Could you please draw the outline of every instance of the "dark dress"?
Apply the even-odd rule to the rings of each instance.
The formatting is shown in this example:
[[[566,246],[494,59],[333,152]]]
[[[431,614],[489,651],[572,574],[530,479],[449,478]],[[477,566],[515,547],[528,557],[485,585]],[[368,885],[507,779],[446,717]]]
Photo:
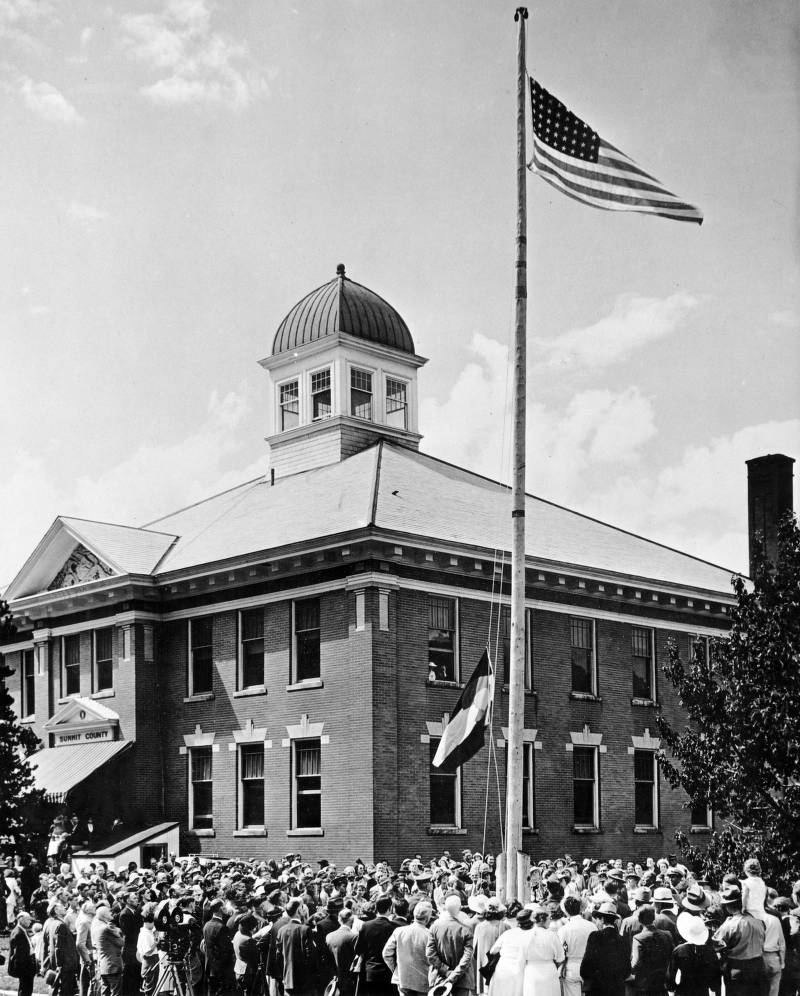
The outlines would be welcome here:
[[[630,971],[630,958],[627,940],[621,936],[615,926],[604,926],[588,936],[585,952],[580,967],[580,973],[588,991],[595,996],[625,996],[625,981]]]
[[[708,996],[709,989],[718,994],[720,990],[720,980],[721,976],[720,963],[711,940],[702,945],[682,943],[673,950],[668,977],[668,988],[675,991],[676,996]],[[680,982],[675,982],[678,971],[680,971]]]

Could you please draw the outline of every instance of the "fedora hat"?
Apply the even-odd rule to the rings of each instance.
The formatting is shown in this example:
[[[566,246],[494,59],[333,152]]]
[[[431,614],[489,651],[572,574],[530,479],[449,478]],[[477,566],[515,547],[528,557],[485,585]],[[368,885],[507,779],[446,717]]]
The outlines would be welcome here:
[[[616,921],[619,917],[617,910],[613,903],[609,902],[602,902],[594,912],[593,915],[601,917],[608,922]]]
[[[737,905],[741,903],[741,890],[738,886],[730,884],[724,887],[720,895],[720,904],[729,905],[733,904]]]
[[[653,894],[653,899],[654,903],[659,904],[663,903],[671,906],[674,902],[674,896],[671,890],[665,887],[657,887]]]
[[[701,887],[693,882],[687,889],[685,895],[681,901],[680,905],[683,910],[687,910],[693,912],[699,912],[708,907],[709,903],[708,897]]]
[[[619,882],[625,882],[625,873],[620,869],[615,867],[610,869],[607,873],[607,878],[612,879]]]
[[[709,935],[708,929],[702,918],[691,913],[684,911],[678,915],[676,926],[680,935],[686,942],[697,945],[704,945],[708,939]]]

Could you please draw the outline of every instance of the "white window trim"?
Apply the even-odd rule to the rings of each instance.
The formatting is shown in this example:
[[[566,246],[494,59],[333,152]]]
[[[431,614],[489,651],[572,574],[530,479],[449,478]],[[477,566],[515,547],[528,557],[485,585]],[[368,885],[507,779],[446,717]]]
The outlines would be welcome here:
[[[709,831],[713,829],[713,811],[711,806],[706,806],[706,822],[701,824],[695,823],[692,820],[690,827],[690,832],[705,831]],[[689,812],[691,819],[691,808]]]
[[[213,788],[214,778],[214,764],[213,759],[214,747],[210,744],[202,744],[194,743],[190,745],[187,742],[188,793],[188,829],[193,830],[207,831],[214,828],[214,817],[213,808],[214,792]],[[193,750],[199,747],[201,748],[207,746],[211,748],[211,759],[212,771],[211,769],[212,801],[211,828],[196,828],[195,823],[193,782],[193,771],[194,759]],[[213,742],[214,734],[208,734],[202,736],[210,736]],[[188,741],[189,737],[184,737],[184,740]]]
[[[655,749],[649,746],[641,746],[635,742],[646,738],[633,738],[635,747],[630,749],[631,756],[634,757],[634,750],[637,750],[649,753],[651,758],[652,772],[653,779],[652,786],[652,799],[651,799],[653,818],[653,822],[648,824],[643,824],[635,823],[635,829],[658,829],[660,825],[660,804],[659,781],[659,770],[657,762]],[[634,766],[634,787],[636,783],[635,770]],[[645,731],[647,735],[650,731]]]
[[[298,833],[311,833],[322,830],[322,799],[323,795],[322,754],[323,742],[329,742],[329,738],[312,734],[301,736],[292,736],[291,729],[296,731],[297,727],[287,727],[287,732],[290,732],[290,740],[283,742],[291,745],[290,761],[291,771],[291,829]],[[307,740],[318,740],[320,753],[320,826],[307,826],[299,827],[298,822],[298,798],[297,747],[299,743]],[[317,728],[321,731],[323,724],[308,724],[307,728],[313,730]],[[308,717],[304,715],[306,722]]]
[[[410,394],[411,380],[384,370],[382,378],[382,388],[383,392],[382,405],[383,420],[385,424],[390,425],[388,407],[388,380],[390,379],[404,386],[405,390],[405,423],[401,428],[407,431],[410,427]]]
[[[37,673],[37,659],[36,652],[34,648],[20,650],[20,666],[19,670],[20,676],[20,719],[24,720],[33,718],[35,715],[35,684]],[[32,673],[34,685],[34,710],[31,710],[27,694],[27,686],[25,668],[25,663],[26,655],[30,655],[33,669]]]
[[[440,595],[435,593],[432,597],[447,599],[453,602],[454,606],[454,666],[453,668],[454,676],[452,680],[455,683],[461,683],[460,652],[460,597],[449,594]],[[445,679],[436,679],[440,681]]]
[[[593,744],[579,743],[578,746],[586,748],[592,749],[594,782],[593,795],[593,820],[592,824],[574,823],[575,829],[584,830],[599,830],[600,826],[599,797],[600,799],[600,779],[599,756],[600,752],[603,748],[598,744]],[[575,780],[573,772],[573,794]]]
[[[377,369],[357,363],[348,363],[347,370],[347,413],[350,417],[359,419],[361,421],[374,423],[378,421],[375,417],[383,400],[376,395],[376,381],[380,390],[380,380]],[[371,417],[367,419],[356,415],[352,409],[352,373],[355,371],[369,375],[371,379]],[[385,407],[385,400],[382,405]]]
[[[317,422],[322,422],[334,416],[337,410],[335,404],[336,401],[334,372],[332,363],[325,363],[323,365],[309,369],[306,374],[307,382],[307,393],[308,403],[307,422],[310,424]],[[314,392],[312,391],[313,375],[325,372],[329,372],[330,384],[329,388],[331,397],[331,414],[322,418],[314,419],[313,410]]]
[[[319,687],[322,680],[322,641],[321,637],[322,607],[322,600],[320,596],[311,595],[305,598],[292,599],[291,606],[291,648],[290,679],[291,687],[302,687],[305,683],[310,687]],[[296,607],[298,602],[315,600],[319,601],[319,612],[320,616],[319,623],[320,640],[319,657],[319,673],[316,677],[300,679],[297,671],[299,658],[298,653],[296,618]]]
[[[275,388],[275,403],[276,407],[275,420],[276,433],[288,432],[292,429],[284,429],[282,416],[283,412],[283,407],[281,403],[281,389],[286,386],[293,383],[297,383],[298,399],[298,425],[292,428],[298,428],[304,424],[303,417],[303,406],[304,400],[300,376],[296,374],[276,383]]]
[[[114,687],[114,651],[114,627],[100,627],[99,629],[111,629],[112,633],[111,640],[112,652],[111,656],[112,678],[111,685],[104,689],[99,689],[98,678],[98,671],[97,667],[98,663],[97,652],[97,638],[98,628],[92,631],[92,692],[97,693],[101,691],[113,691]]]
[[[631,632],[635,629],[647,630],[650,634],[650,660],[649,664],[650,672],[650,683],[651,693],[650,698],[644,701],[653,702],[658,702],[658,690],[656,682],[656,636],[654,627],[641,625],[633,625]],[[631,649],[631,665],[633,662],[633,654]]]
[[[429,825],[431,829],[463,829],[462,781],[462,767],[460,766],[456,769],[455,776],[455,823],[435,823],[431,822]],[[431,726],[435,725],[439,727],[438,734],[428,736],[427,739],[428,746],[432,740],[441,740],[442,732],[449,718],[449,717],[440,724],[426,724],[430,730]],[[430,792],[430,776],[432,773],[429,760],[429,794]],[[429,817],[430,815],[430,798],[429,800]]]
[[[243,628],[243,614],[259,610],[259,606],[253,609],[240,609],[237,614],[237,677],[236,686],[238,691],[261,689],[265,689],[265,669],[266,647],[262,652],[262,664],[261,681],[255,685],[244,685],[244,649]],[[262,644],[264,641],[264,628],[262,623]],[[260,607],[263,619],[264,608]]]
[[[187,694],[189,698],[196,695],[213,695],[214,677],[213,625],[213,615],[205,614],[198,616],[194,616],[187,620]],[[212,639],[211,648],[211,688],[199,691],[195,691],[194,686],[194,676],[193,643],[192,639],[193,625],[201,620],[206,618],[211,620]]]
[[[69,639],[73,639],[78,641],[79,653],[79,663],[80,661],[80,632],[77,633],[62,635],[60,639],[60,668],[59,701],[65,700],[80,695],[80,662],[79,664],[78,677],[79,687],[77,692],[68,693],[66,690],[67,679],[66,658],[66,644]]]
[[[528,812],[531,819],[527,825],[523,824],[523,829],[532,830],[536,829],[536,820],[534,807],[535,799],[535,743],[523,742],[523,766],[526,754],[528,758],[528,768],[529,772],[527,796]]]
[[[599,685],[598,678],[597,630],[597,620],[589,616],[573,613],[569,615],[570,625],[572,618],[587,621],[591,624],[591,668],[590,693],[580,693],[571,688],[571,692],[576,695],[587,694],[597,697]],[[570,687],[572,684],[572,677],[570,674]],[[570,633],[570,651],[572,648]]]
[[[266,814],[262,811],[263,821],[258,824],[244,824],[244,785],[242,755],[243,747],[250,747],[259,742],[261,743],[263,756],[262,781],[265,781],[266,769],[266,744],[263,737],[259,739],[238,740],[234,745],[236,754],[237,774],[237,828],[241,830],[249,830],[264,829],[266,825]],[[264,804],[266,807],[266,791]]]

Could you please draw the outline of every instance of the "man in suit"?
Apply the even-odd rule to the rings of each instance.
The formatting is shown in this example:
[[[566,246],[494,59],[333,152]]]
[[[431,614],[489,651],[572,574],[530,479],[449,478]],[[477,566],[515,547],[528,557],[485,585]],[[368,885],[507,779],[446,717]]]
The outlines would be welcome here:
[[[389,916],[392,909],[392,898],[388,895],[379,895],[375,901],[376,919],[364,923],[358,933],[354,949],[356,955],[360,955],[363,960],[361,978],[359,982],[359,996],[394,996],[394,988],[391,983],[391,972],[383,959],[382,953],[386,943],[398,925]]]
[[[356,988],[356,977],[350,969],[355,955],[354,948],[357,934],[352,930],[353,915],[350,909],[345,908],[341,910],[338,916],[339,927],[325,937],[325,944],[329,951],[341,996],[353,996]]]
[[[53,989],[53,996],[75,996],[77,975],[79,960],[75,937],[63,921],[67,910],[61,902],[55,901],[49,906],[49,915],[44,928],[45,932],[43,948],[45,954],[43,965],[44,971],[51,970],[56,971],[58,980]]]
[[[22,911],[17,914],[16,923],[10,934],[9,947],[8,973],[18,979],[18,996],[31,996],[33,989],[33,983],[37,970],[37,966],[28,932],[32,925],[32,919],[26,911]]]
[[[592,918],[599,929],[588,936],[584,955],[580,967],[580,974],[586,986],[594,996],[625,996],[625,981],[630,971],[630,957],[628,941],[620,935],[617,928],[618,916],[615,906],[612,902],[604,902],[593,912]]]
[[[282,952],[283,966],[283,985],[286,996],[309,996],[316,991],[317,965],[316,950],[311,929],[307,922],[309,914],[308,908],[299,899],[295,898],[289,901],[286,910],[289,920],[280,927],[276,935],[276,943]]]
[[[382,955],[392,974],[401,996],[419,996],[428,992],[428,971],[427,946],[430,936],[428,924],[432,915],[432,907],[428,901],[420,900],[414,905],[413,922],[405,926],[401,926],[392,933],[383,949]]]
[[[230,973],[233,956],[233,949],[231,936],[227,927],[223,920],[223,901],[217,897],[209,903],[210,918],[203,927],[203,944],[205,955],[205,970],[208,988],[208,996],[217,996],[224,989]]]
[[[141,982],[141,968],[136,955],[137,944],[140,930],[142,925],[142,918],[139,912],[139,903],[137,893],[129,892],[124,895],[124,904],[119,914],[119,927],[124,937],[123,960],[124,967],[123,978],[123,989],[126,996],[138,996]]]
[[[314,929],[314,937],[317,949],[321,988],[323,989],[336,973],[336,968],[326,942],[327,935],[336,931],[339,927],[338,915],[343,907],[343,901],[340,896],[328,900],[324,914],[316,923]]]
[[[632,979],[629,983],[629,992],[636,994],[647,994],[647,996],[666,996],[666,980],[673,946],[670,934],[666,931],[654,930],[655,909],[650,905],[645,905],[639,909],[639,921],[640,929],[632,936],[631,961]]]
[[[123,951],[125,940],[122,932],[112,921],[111,912],[108,907],[102,906],[97,909],[95,919],[97,920],[95,954],[97,969],[101,979],[101,996],[120,996],[122,989],[124,969]]]
[[[432,924],[426,948],[426,953],[430,968],[429,973],[429,986],[444,982],[451,982],[454,996],[470,996],[475,993],[476,988],[472,928],[462,921],[461,914],[461,900],[458,895],[452,894],[445,897],[443,915]]]

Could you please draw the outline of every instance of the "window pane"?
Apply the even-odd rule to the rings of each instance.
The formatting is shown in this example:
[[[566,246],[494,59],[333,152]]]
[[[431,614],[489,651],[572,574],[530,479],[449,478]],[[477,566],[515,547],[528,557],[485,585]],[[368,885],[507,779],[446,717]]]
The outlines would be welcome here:
[[[96,672],[96,685],[98,691],[105,690],[113,689],[113,662],[110,660],[97,661]]]
[[[264,648],[263,639],[246,641],[243,645],[242,674],[242,684],[244,688],[263,685],[264,681]]]
[[[351,370],[351,414],[359,418],[372,419],[372,375],[365,371]]]
[[[638,657],[633,658],[633,697],[637,698],[648,699],[652,699],[651,666],[650,660]]]
[[[242,758],[242,779],[263,779],[264,763],[264,750],[261,744],[253,745],[243,746],[241,750]]]
[[[574,806],[574,823],[578,825],[595,826],[595,748],[575,747],[573,751],[573,784]]]
[[[312,629],[318,629],[320,625],[320,602],[318,598],[295,602],[295,623],[297,631]]]
[[[193,649],[192,658],[192,694],[201,694],[213,691],[212,662],[211,647],[202,647]]]
[[[632,652],[634,656],[640,656],[649,658],[651,654],[651,631],[646,629],[638,628],[632,629]]]
[[[301,681],[320,677],[320,637],[318,629],[297,634],[297,669],[296,680]]]
[[[319,740],[295,741],[295,806],[297,827],[321,827],[321,749]]]
[[[590,826],[594,826],[594,790],[593,783],[585,782],[575,782],[574,787],[574,823],[577,825]]]
[[[264,786],[263,779],[244,782],[242,788],[243,811],[242,816],[244,826],[264,826]]]
[[[210,647],[212,643],[212,616],[208,616],[191,620],[191,640],[193,649],[200,647],[206,646]]]
[[[196,782],[192,785],[193,794],[193,826],[198,829],[207,829],[213,827],[213,794],[212,781]]]
[[[322,825],[321,816],[321,795],[299,794],[297,802],[297,824],[298,828],[320,827]]]
[[[638,750],[634,750],[634,761],[635,779],[638,781],[647,781],[652,782],[654,779],[654,756],[650,751]]]
[[[264,613],[262,609],[242,612],[241,616],[242,630],[242,640],[257,639],[263,637],[264,623]]]
[[[80,662],[80,637],[76,635],[66,637],[64,641],[65,663],[66,667],[75,666],[79,666]]]
[[[312,396],[312,419],[317,420],[329,417],[332,413],[330,371],[326,370],[312,374],[311,384]]]
[[[640,783],[636,783],[635,788],[635,821],[636,825],[640,825],[652,826],[654,822],[653,803],[653,789],[652,784]]]
[[[297,772],[299,777],[310,776],[316,776],[320,774],[321,766],[321,752],[319,746],[297,746]]]
[[[394,427],[407,428],[407,409],[406,384],[388,377],[386,383],[386,405],[387,423]]]
[[[29,716],[35,714],[35,655],[33,650],[27,650],[23,652],[22,675],[22,694],[23,698],[22,707],[23,716]]]
[[[439,745],[439,739],[430,741],[430,759],[431,763],[430,774],[430,822],[434,825],[456,825],[457,808],[456,804],[457,774],[441,773],[438,768],[433,768],[432,762]]]
[[[571,647],[571,671],[572,691],[591,694],[593,690],[592,683],[591,651],[577,647]]]
[[[294,427],[299,424],[299,389],[297,380],[280,386],[281,430],[286,430]]]
[[[113,631],[110,627],[95,631],[95,650],[97,663],[98,662],[112,659],[112,643]]]
[[[454,599],[445,598],[431,597],[429,604],[429,628],[439,630],[452,630],[454,627]]]
[[[573,747],[573,778],[594,780],[594,752],[593,748],[578,747]]]
[[[193,748],[191,757],[192,765],[191,773],[193,782],[206,781],[211,779],[212,775],[212,752],[210,747],[205,748]]]
[[[704,827],[709,825],[709,818],[708,807],[705,801],[692,803],[691,812],[691,826],[697,826]]]

